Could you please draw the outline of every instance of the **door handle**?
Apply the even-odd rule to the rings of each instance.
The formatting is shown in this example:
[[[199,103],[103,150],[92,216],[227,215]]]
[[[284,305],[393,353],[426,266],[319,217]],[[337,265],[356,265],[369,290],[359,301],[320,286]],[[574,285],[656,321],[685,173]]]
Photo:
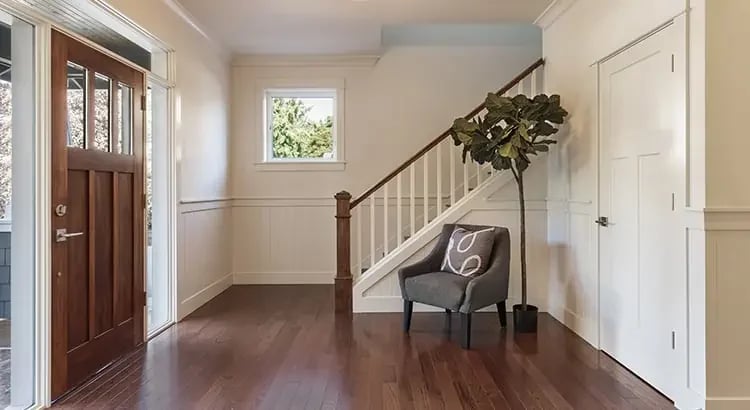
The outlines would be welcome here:
[[[608,217],[599,217],[596,221],[595,219],[595,223],[603,227],[605,227],[609,226],[609,224]]]
[[[81,236],[85,233],[83,232],[67,233],[67,229],[63,228],[61,229],[57,229],[56,232],[56,242],[65,242],[69,238],[80,236]]]

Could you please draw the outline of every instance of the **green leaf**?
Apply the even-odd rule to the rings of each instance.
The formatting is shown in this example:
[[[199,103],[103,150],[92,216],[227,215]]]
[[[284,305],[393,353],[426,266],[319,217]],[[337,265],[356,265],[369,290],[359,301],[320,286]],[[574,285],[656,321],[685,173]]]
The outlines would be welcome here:
[[[498,151],[501,156],[508,158],[514,159],[518,157],[519,153],[518,149],[515,145],[511,143],[507,143],[500,147]]]
[[[456,136],[459,141],[464,144],[469,144],[472,142],[473,138],[472,136],[463,132],[458,132],[457,131]]]
[[[485,106],[488,111],[491,112],[495,110],[504,110],[508,108],[512,108],[512,104],[511,99],[506,97],[500,96],[494,93],[489,93],[485,101]]]
[[[527,159],[518,158],[513,162],[515,162],[517,170],[520,172],[524,172],[529,167],[530,163]]]
[[[471,133],[479,130],[480,128],[478,124],[472,121],[470,121],[464,118],[457,118],[454,122],[452,129],[458,132]]]
[[[528,141],[531,141],[531,136],[530,136],[528,131],[529,123],[526,119],[522,119],[520,123],[519,122],[518,132],[521,137]]]

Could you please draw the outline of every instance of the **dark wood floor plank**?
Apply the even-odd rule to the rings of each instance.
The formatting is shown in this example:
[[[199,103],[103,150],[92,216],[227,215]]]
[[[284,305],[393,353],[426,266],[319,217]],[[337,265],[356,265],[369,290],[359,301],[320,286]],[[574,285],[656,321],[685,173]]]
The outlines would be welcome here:
[[[60,400],[55,407],[75,409],[216,409],[327,410],[396,409],[400,410],[523,409],[672,409],[668,400],[603,353],[597,351],[548,315],[540,315],[538,335],[514,335],[512,328],[500,329],[496,314],[474,314],[471,352],[460,349],[458,325],[446,329],[444,313],[414,313],[410,334],[401,333],[401,314],[361,314],[349,319],[333,316],[333,288],[328,286],[234,286],[124,360],[111,366],[89,383]]]

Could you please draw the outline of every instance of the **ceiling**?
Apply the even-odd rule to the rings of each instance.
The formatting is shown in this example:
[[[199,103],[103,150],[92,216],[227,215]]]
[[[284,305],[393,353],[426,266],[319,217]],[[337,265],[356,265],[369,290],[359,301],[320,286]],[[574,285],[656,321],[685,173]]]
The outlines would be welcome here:
[[[375,52],[381,48],[381,31],[384,26],[396,25],[519,23],[532,23],[553,0],[209,0],[179,0],[180,4],[203,26],[235,53],[260,54],[330,54]]]

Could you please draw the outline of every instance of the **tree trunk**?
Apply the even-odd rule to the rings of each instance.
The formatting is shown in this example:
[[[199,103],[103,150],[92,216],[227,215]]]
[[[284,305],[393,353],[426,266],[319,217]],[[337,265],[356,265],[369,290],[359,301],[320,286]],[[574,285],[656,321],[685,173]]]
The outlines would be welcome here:
[[[527,309],[527,274],[526,251],[526,218],[524,194],[523,171],[519,170],[517,174],[517,183],[519,195],[520,213],[520,250],[521,264],[522,308],[525,312]]]

